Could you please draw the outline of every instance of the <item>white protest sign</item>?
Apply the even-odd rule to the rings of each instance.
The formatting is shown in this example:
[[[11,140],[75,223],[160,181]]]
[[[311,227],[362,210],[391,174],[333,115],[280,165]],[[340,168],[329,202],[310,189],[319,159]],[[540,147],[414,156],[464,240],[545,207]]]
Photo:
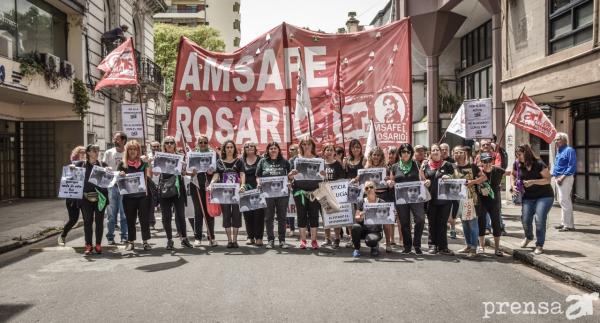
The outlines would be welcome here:
[[[153,172],[158,173],[178,175],[181,174],[182,169],[183,157],[182,155],[159,152],[157,152],[154,157],[153,164]]]
[[[294,169],[298,171],[298,175],[295,175],[294,179],[299,181],[302,180],[313,180],[321,181],[322,179],[320,172],[324,170],[324,160],[320,158],[305,158],[297,157],[294,162]]]
[[[58,197],[60,198],[83,199],[83,193],[85,173],[85,168],[79,167],[63,166],[63,169],[60,184],[59,193]]]
[[[259,177],[261,189],[263,193],[266,198],[273,198],[280,197],[288,195],[288,184],[287,186],[288,181],[287,176],[274,176],[270,177]]]
[[[216,171],[216,154],[213,150],[208,152],[190,152],[187,154],[188,160],[187,165],[187,169],[190,171],[196,170],[199,173],[205,173],[211,168]]]
[[[347,203],[348,201],[348,191],[349,181],[347,180],[339,180],[337,181],[331,181],[324,183],[329,186],[336,199],[338,203]]]
[[[492,102],[491,98],[484,99],[464,101],[465,112],[465,117],[466,139],[472,139],[491,138],[493,137],[492,108]]]
[[[339,212],[331,213],[322,212],[324,228],[333,228],[351,226],[354,222],[352,212],[352,205],[349,203],[341,203]]]
[[[134,104],[121,104],[121,111],[123,130],[128,137],[133,138],[142,138],[144,131],[144,120],[145,120],[143,111],[140,111],[141,108],[139,102]]]

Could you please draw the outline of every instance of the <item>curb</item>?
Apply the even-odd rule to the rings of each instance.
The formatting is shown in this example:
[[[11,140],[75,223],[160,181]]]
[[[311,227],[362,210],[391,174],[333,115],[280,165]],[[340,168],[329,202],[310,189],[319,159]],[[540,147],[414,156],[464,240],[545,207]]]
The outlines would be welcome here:
[[[27,245],[33,244],[51,237],[55,236],[63,231],[62,228],[53,227],[45,229],[34,234],[31,238],[23,240],[14,240],[18,238],[13,238],[13,241],[10,241],[0,244],[0,254],[3,254],[12,251],[21,247]],[[83,226],[83,222],[79,221],[73,226],[72,230]]]
[[[540,269],[560,278],[567,283],[578,285],[594,292],[600,292],[600,280],[593,276],[585,272],[562,264],[544,255],[536,255],[531,251],[524,249],[511,243],[501,240],[501,249],[506,253],[512,255],[513,259],[518,260],[524,263],[531,265],[536,268]],[[485,242],[486,246],[493,246],[493,238],[486,237]],[[456,232],[461,234],[464,238],[463,230],[457,225],[455,228]]]

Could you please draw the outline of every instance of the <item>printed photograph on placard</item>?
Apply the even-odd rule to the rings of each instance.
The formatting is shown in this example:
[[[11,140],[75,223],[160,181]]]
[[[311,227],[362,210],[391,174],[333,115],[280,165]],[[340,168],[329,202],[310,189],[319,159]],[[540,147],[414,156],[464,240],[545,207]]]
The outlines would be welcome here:
[[[394,203],[364,203],[363,209],[365,213],[364,218],[364,224],[368,225],[391,224],[395,224],[395,210]]]
[[[80,167],[63,166],[62,178],[63,178],[67,180],[78,181],[84,181],[85,175],[85,168],[81,167]]]
[[[388,188],[385,181],[386,177],[386,168],[370,168],[368,169],[362,169],[358,170],[359,184],[364,185],[368,181],[373,181],[375,184],[377,189]]]
[[[428,201],[429,199],[427,194],[425,185],[419,181],[415,181],[411,182],[395,183],[395,196],[396,204],[405,204],[420,203]]]
[[[267,204],[266,205],[266,200],[262,192],[257,189],[252,189],[254,190],[249,190],[239,194],[240,201],[239,204],[240,208],[240,212],[244,212],[259,209],[266,208]]]
[[[239,193],[239,184],[235,183],[212,183],[211,186],[211,203],[224,204],[238,204],[240,200]]]
[[[117,178],[117,186],[121,195],[126,195],[142,193],[146,193],[146,185],[144,177],[145,176],[144,172],[136,172],[134,173],[126,174],[126,176],[121,176]]]
[[[447,179],[445,180],[440,180],[438,183],[438,199],[445,200],[463,200],[468,198],[467,188],[465,179]]]
[[[349,203],[340,203],[340,211],[333,213],[321,212],[324,228],[333,228],[350,226],[354,223],[354,219],[352,213],[352,205]]]
[[[176,175],[181,174],[183,157],[182,155],[157,152],[155,155],[153,163],[153,167],[152,171],[156,173],[170,174],[174,174]]]
[[[58,198],[66,198],[79,199],[83,198],[83,192],[85,169],[83,168],[72,168],[69,166],[64,166],[60,182]]]
[[[189,152],[188,155],[187,170],[191,172],[191,171],[195,170],[199,173],[206,173],[211,167],[214,171],[216,168],[216,153],[212,151],[208,152]]]
[[[358,185],[353,184],[349,184],[348,187],[348,192],[347,199],[348,203],[357,203],[362,200],[363,196],[363,187]]]
[[[287,176],[275,176],[273,177],[261,177],[260,179],[261,189],[263,193],[266,198],[272,198],[284,196],[288,196],[288,184],[287,186],[288,181]]]
[[[89,180],[88,181],[93,184],[99,187],[104,188],[108,188],[115,178],[117,174],[105,168],[94,165],[90,174]]]
[[[319,173],[324,170],[324,160],[320,158],[296,158],[294,168],[299,172],[294,178],[296,180],[316,180],[320,181],[323,179]]]

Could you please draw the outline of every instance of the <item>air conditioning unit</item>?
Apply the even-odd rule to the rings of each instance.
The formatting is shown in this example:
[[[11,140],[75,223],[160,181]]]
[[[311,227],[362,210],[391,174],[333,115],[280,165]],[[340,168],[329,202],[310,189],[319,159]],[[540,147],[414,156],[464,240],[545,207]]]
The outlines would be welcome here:
[[[74,75],[74,67],[72,63],[68,61],[64,60],[60,62],[60,74],[68,78],[72,78]]]
[[[5,35],[0,35],[0,56],[3,56],[8,58],[12,60],[13,58],[13,39]]]
[[[58,56],[48,53],[41,53],[41,57],[44,64],[46,68],[56,71],[56,73],[60,73],[60,59]]]

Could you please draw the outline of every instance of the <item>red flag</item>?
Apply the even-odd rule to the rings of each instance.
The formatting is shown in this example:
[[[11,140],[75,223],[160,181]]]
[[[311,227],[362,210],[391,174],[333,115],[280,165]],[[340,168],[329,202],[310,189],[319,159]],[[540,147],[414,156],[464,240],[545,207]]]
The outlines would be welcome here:
[[[536,103],[524,93],[523,93],[516,103],[515,111],[510,121],[512,124],[525,131],[541,138],[545,141],[550,144],[555,138],[557,131],[552,123]]]
[[[106,56],[98,66],[98,68],[104,72],[104,76],[97,84],[94,91],[97,91],[105,87],[120,85],[138,85],[137,64],[136,65],[135,54],[132,38],[130,38]]]

